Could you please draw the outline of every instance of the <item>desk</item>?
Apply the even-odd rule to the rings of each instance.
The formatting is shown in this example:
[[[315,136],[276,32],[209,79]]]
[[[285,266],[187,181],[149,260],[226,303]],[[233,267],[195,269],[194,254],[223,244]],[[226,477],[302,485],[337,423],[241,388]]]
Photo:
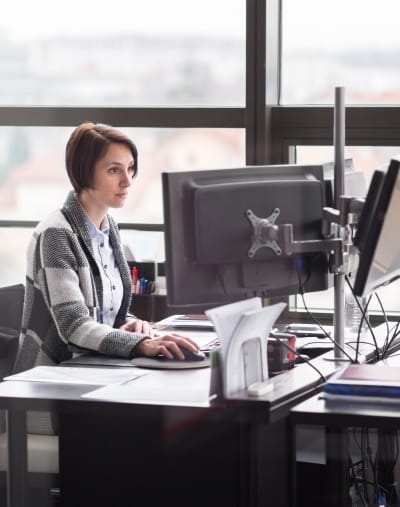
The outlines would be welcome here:
[[[245,392],[239,393],[229,400],[198,404],[176,405],[173,398],[166,397],[164,404],[139,402],[121,403],[81,399],[81,395],[94,387],[10,381],[0,383],[0,407],[7,410],[9,423],[12,430],[9,434],[10,480],[10,496],[9,507],[25,507],[24,480],[26,472],[26,450],[23,444],[26,431],[26,410],[50,410],[58,414],[60,425],[60,478],[62,506],[115,505],[134,507],[161,505],[254,506],[263,504],[286,507],[290,502],[289,478],[292,472],[292,448],[287,417],[292,406],[318,390],[320,386],[320,376],[305,363],[272,379],[274,390],[257,400],[249,398]],[[209,389],[210,369],[180,371],[185,377],[185,386],[204,384],[204,393]],[[312,361],[327,377],[337,369],[338,364],[320,357]],[[161,386],[167,389],[169,371],[158,372]],[[176,488],[178,477],[183,479]]]
[[[349,466],[348,462],[349,448],[349,442],[347,429],[351,427],[362,427],[375,428],[383,431],[400,429],[400,413],[398,405],[391,406],[378,404],[339,402],[326,404],[324,399],[317,394],[295,406],[291,410],[290,420],[293,425],[293,434],[297,424],[318,425],[325,428],[326,455],[326,461],[328,484],[328,489],[326,496],[332,507],[342,507],[348,505],[349,477]]]

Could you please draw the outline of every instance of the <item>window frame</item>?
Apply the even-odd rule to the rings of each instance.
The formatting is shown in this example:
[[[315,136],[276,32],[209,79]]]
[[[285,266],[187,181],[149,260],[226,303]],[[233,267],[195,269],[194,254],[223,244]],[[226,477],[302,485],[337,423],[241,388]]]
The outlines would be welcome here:
[[[281,47],[282,21],[282,0],[244,0],[246,4],[246,94],[244,107],[72,107],[0,106],[0,126],[41,126],[50,127],[54,126],[73,127],[90,118],[94,122],[108,123],[119,127],[176,128],[237,128],[245,130],[246,165],[293,163],[296,145],[333,145],[333,106],[280,106]],[[400,138],[400,106],[348,106],[346,110],[346,145],[369,146],[396,146]],[[4,220],[0,218],[0,227],[34,227],[37,222],[26,220]],[[159,231],[163,229],[163,224],[144,224],[129,223],[120,225],[124,228]]]

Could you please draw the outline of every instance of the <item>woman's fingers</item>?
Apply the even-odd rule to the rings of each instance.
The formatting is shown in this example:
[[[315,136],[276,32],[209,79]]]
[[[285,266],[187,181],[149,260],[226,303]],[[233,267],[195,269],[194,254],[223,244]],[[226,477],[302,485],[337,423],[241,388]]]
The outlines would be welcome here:
[[[121,328],[127,331],[145,334],[151,337],[160,336],[155,332],[151,326],[149,322],[139,319],[133,319],[128,322],[124,324]]]
[[[185,348],[190,351],[195,352],[199,350],[199,347],[195,341],[188,337],[175,333],[171,333],[160,336],[155,336],[151,339],[144,340],[138,344],[138,353],[145,356],[154,357],[158,355],[162,355],[169,359],[176,359],[184,360],[185,357],[181,349]]]
[[[198,350],[199,348],[198,344],[192,339],[190,337],[176,333],[170,333],[172,334],[165,335],[174,341],[185,346],[185,344],[189,343],[194,346],[194,350]],[[190,349],[188,350],[193,350],[192,347],[187,347],[185,347]]]

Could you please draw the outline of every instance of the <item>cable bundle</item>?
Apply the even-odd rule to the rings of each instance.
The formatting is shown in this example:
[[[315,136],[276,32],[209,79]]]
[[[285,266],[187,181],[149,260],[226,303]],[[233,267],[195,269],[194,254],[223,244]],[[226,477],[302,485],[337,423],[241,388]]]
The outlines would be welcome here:
[[[353,506],[374,507],[399,507],[400,504],[396,488],[395,475],[395,465],[398,459],[399,449],[397,430],[378,431],[375,454],[371,442],[370,430],[362,427],[360,442],[357,441],[357,430],[353,428],[353,436],[360,452],[360,461],[353,463],[351,456],[349,460],[350,466],[351,494]]]

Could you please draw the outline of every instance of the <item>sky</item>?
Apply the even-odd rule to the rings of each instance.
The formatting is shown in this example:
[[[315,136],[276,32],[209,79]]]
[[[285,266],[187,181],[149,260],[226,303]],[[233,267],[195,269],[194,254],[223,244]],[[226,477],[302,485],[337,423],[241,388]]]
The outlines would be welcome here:
[[[290,48],[300,47],[311,49],[315,46],[319,49],[345,49],[349,47],[354,49],[363,48],[378,49],[382,47],[386,48],[390,46],[399,47],[400,43],[399,31],[400,5],[399,0],[284,0],[283,6],[284,26],[284,38]],[[291,32],[294,36],[290,37]]]
[[[66,2],[59,2],[52,0],[12,0],[3,10],[0,19],[0,35],[17,40],[23,41],[55,34],[72,35],[81,34],[113,34],[117,31],[125,33],[193,34],[231,36],[243,39],[245,31],[245,0],[112,0],[70,0]],[[400,0],[283,0],[284,38],[287,49],[305,48],[334,49],[359,48],[399,47],[400,43],[399,31],[400,7]]]
[[[220,33],[225,35],[229,33],[245,33],[245,2],[241,0],[115,0],[111,2],[104,0],[68,0],[68,2],[59,2],[52,0],[14,0],[7,3],[7,8],[3,10],[0,21],[0,33],[12,34],[14,39],[23,40],[43,36],[44,33],[49,34],[100,33],[113,33],[117,30],[121,32],[146,33],[148,31],[169,34],[177,30],[181,33]]]

